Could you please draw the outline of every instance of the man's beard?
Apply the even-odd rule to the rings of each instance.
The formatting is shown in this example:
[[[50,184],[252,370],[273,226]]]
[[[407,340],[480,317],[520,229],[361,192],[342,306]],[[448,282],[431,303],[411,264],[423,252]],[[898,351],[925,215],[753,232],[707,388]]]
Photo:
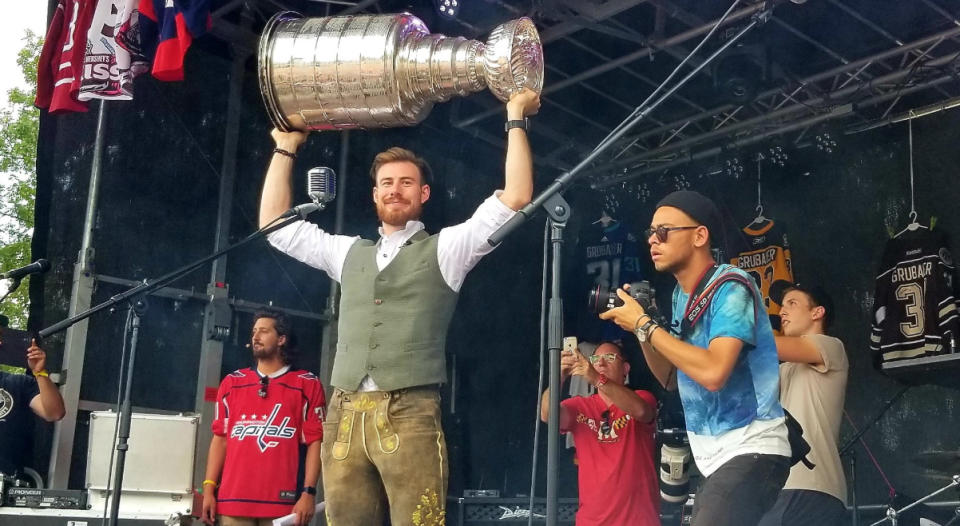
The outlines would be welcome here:
[[[274,348],[270,348],[263,346],[253,346],[252,349],[253,353],[253,357],[258,360],[270,358],[279,355],[279,347]]]
[[[390,225],[404,227],[409,220],[418,220],[422,212],[422,203],[417,202],[411,203],[405,200],[397,200],[403,204],[412,204],[405,209],[395,210],[388,209],[386,205],[376,202],[376,209],[379,220],[383,223]]]

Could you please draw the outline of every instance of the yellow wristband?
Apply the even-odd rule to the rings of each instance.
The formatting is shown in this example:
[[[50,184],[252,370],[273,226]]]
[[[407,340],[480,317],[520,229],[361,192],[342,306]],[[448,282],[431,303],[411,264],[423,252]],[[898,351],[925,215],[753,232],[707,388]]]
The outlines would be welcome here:
[[[45,369],[37,372],[32,373],[36,377],[40,376],[45,377],[49,377],[49,372]]]
[[[217,482],[213,481],[214,480],[207,479],[202,482],[202,486],[205,486],[209,484],[214,486],[215,488],[218,486]]]

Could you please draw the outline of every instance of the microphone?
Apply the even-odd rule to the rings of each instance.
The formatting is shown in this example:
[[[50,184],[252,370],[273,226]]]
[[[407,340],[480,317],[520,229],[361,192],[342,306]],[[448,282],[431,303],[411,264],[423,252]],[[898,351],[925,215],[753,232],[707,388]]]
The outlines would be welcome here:
[[[334,200],[336,196],[336,176],[334,171],[327,167],[314,167],[309,170],[307,174],[307,194],[313,202],[323,205]]]
[[[312,202],[299,205],[290,209],[283,214],[280,218],[286,218],[296,216],[303,218],[315,211],[324,209],[326,204],[334,200],[336,196],[335,172],[331,169],[327,167],[314,167],[309,170],[307,174],[307,193]]]
[[[38,260],[28,265],[0,274],[0,279],[11,279],[16,280],[28,275],[43,273],[47,272],[50,268],[50,263],[45,259],[38,259]]]

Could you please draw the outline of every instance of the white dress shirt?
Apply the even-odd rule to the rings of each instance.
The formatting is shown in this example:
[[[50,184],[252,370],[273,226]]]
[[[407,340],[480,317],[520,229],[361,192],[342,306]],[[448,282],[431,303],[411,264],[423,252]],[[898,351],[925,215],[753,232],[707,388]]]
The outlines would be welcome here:
[[[439,267],[445,283],[455,292],[459,291],[468,272],[487,254],[495,248],[488,243],[488,237],[513,216],[516,212],[497,198],[502,191],[498,190],[481,204],[470,218],[462,223],[442,229],[439,233],[437,253]],[[359,237],[329,234],[311,222],[299,221],[268,235],[268,240],[275,248],[304,263],[324,271],[333,279],[340,283],[347,254]],[[421,221],[408,221],[403,229],[385,236],[381,226],[377,249],[376,262],[379,270],[383,270],[396,256],[409,239],[425,227]],[[360,391],[379,390],[369,375],[362,380]]]

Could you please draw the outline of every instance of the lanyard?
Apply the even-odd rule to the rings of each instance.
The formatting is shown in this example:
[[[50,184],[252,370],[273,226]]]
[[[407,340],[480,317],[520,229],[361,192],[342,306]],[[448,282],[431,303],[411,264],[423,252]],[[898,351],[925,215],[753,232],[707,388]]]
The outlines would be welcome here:
[[[684,311],[684,316],[681,322],[681,336],[685,335],[688,330],[692,327],[701,312],[709,302],[709,297],[704,294],[704,290],[719,268],[718,265],[714,264],[706,269],[699,279],[693,291],[688,298]]]
[[[752,281],[732,272],[725,273],[712,283],[709,282],[719,268],[714,264],[705,271],[687,302],[680,328],[680,338],[685,339],[703,314],[721,284],[731,280],[739,282],[753,292]],[[754,291],[754,301],[756,302],[758,297]],[[755,315],[758,309],[755,304]]]

